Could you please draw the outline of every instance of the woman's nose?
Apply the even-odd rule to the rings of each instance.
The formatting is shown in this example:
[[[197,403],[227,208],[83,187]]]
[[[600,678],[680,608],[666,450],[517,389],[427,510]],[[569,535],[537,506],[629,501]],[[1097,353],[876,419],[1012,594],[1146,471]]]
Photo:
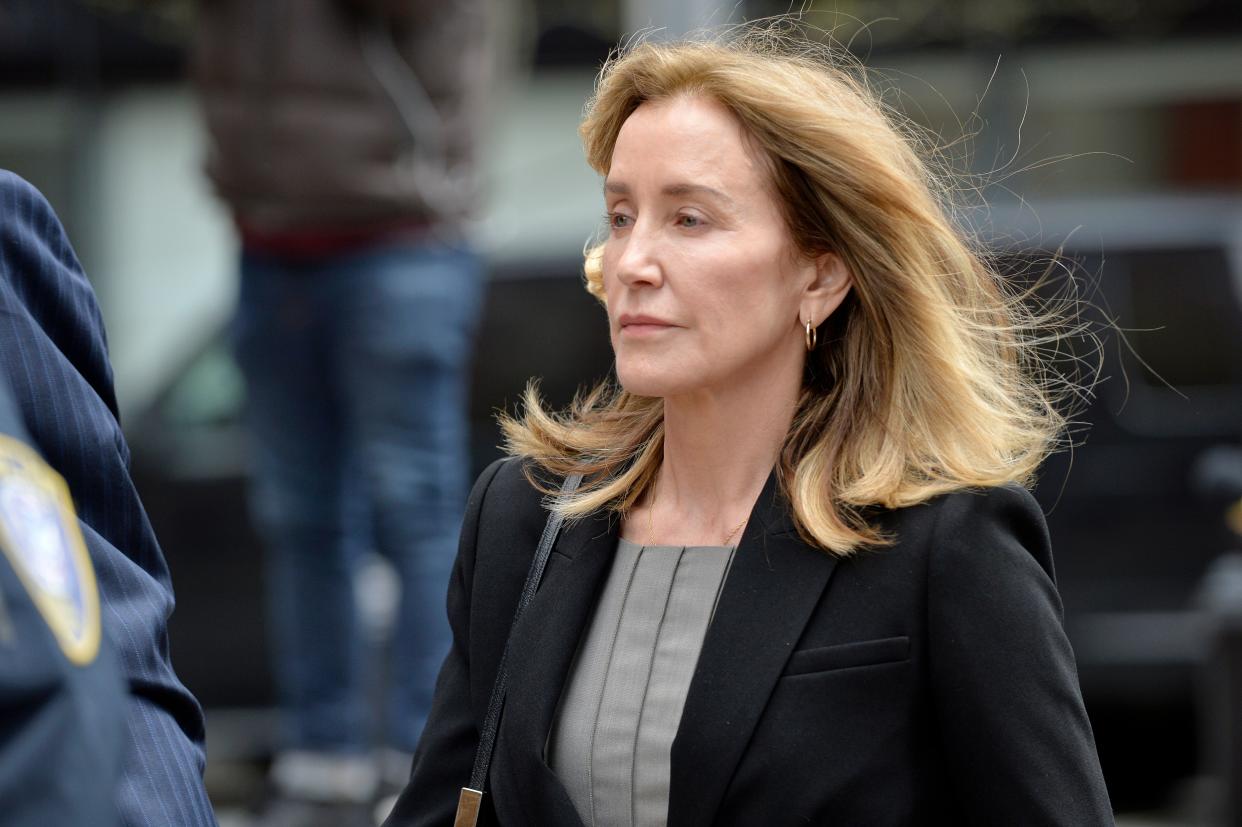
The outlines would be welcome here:
[[[620,281],[627,286],[634,286],[645,284],[656,286],[662,283],[663,275],[659,252],[659,240],[652,231],[638,222],[621,241],[622,248],[616,262],[616,274]]]

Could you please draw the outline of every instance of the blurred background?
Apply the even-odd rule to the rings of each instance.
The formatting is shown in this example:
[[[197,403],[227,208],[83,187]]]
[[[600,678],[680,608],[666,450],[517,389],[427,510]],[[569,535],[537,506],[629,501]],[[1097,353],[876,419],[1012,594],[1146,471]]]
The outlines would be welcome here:
[[[1102,331],[1097,343],[1083,338],[1069,355],[1099,366],[1098,385],[1076,419],[1075,448],[1049,460],[1036,493],[1048,514],[1067,622],[1112,799],[1127,824],[1241,824],[1231,805],[1242,789],[1242,565],[1242,400],[1242,5],[1234,0],[840,0],[802,3],[803,22],[847,45],[881,80],[886,102],[951,143],[944,156],[973,176],[989,206],[963,212],[1008,272],[1021,275],[1057,248],[1075,265],[1084,316]],[[240,421],[245,388],[224,339],[236,291],[237,234],[202,173],[205,131],[186,67],[195,4],[109,0],[0,0],[0,163],[39,186],[63,218],[103,307],[135,477],[171,567],[179,603],[172,623],[173,663],[207,710],[210,790],[226,824],[259,796],[275,736],[269,656],[263,631],[260,547],[245,507],[246,445]],[[581,287],[581,252],[603,213],[598,178],[584,163],[575,128],[601,62],[623,36],[653,26],[665,34],[788,12],[787,1],[515,0],[496,4],[495,76],[484,138],[485,207],[471,232],[486,260],[488,287],[471,381],[470,426],[473,472],[499,455],[494,410],[511,406],[533,372],[556,404],[609,371],[610,357],[603,314]],[[392,573],[377,556],[363,566],[355,583],[370,638],[380,645],[397,601]]]

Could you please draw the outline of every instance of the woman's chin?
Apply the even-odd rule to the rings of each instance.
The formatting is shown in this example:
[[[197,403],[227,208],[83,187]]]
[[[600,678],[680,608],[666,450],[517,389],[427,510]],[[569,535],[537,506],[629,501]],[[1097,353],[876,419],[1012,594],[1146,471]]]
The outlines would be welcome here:
[[[627,392],[638,396],[651,397],[666,397],[684,393],[693,383],[687,382],[685,377],[672,377],[660,372],[644,370],[625,369],[619,365],[617,373],[619,385]]]

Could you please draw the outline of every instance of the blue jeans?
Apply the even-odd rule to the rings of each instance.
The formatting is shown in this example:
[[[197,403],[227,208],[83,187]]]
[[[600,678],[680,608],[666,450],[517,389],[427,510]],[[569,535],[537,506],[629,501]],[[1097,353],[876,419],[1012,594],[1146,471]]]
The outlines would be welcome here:
[[[236,356],[247,381],[247,415],[252,438],[252,510],[267,546],[266,577],[276,683],[287,729],[286,748],[349,752],[368,748],[371,725],[364,669],[366,644],[359,631],[352,581],[359,552],[372,548],[389,558],[400,578],[402,597],[394,631],[384,732],[389,746],[412,752],[429,710],[435,677],[450,642],[444,604],[468,478],[467,374],[481,301],[482,264],[471,251],[443,246],[392,243],[327,259],[303,262],[250,253],[242,255],[240,292],[233,333]]]

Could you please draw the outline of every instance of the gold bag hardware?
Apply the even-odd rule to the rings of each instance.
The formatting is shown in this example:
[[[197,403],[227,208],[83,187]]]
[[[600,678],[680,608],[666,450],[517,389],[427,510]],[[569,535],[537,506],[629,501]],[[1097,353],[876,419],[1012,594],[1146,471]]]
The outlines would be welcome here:
[[[463,786],[461,791],[453,827],[477,827],[484,792]]]

